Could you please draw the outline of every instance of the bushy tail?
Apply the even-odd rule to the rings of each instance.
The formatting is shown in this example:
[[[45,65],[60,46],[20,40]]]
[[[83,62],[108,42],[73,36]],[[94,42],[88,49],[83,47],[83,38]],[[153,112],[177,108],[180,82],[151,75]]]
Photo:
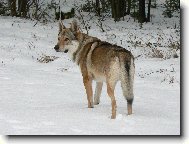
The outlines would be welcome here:
[[[134,62],[134,58],[132,55],[130,61],[122,61],[121,64],[121,84],[123,92],[124,97],[126,98],[127,102],[132,104],[134,98],[133,89],[134,81],[135,67]]]

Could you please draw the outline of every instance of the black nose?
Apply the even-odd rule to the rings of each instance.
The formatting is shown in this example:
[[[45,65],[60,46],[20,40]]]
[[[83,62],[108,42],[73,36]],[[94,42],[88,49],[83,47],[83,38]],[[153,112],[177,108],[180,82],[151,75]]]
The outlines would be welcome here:
[[[55,45],[54,49],[57,51],[59,48],[59,46],[57,45]]]
[[[69,52],[68,51],[67,48],[64,52],[65,53]]]

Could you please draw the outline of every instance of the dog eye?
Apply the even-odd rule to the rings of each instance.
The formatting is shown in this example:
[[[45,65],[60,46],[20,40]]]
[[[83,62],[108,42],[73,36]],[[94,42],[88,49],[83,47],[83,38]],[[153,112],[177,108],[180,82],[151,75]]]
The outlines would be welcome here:
[[[65,37],[65,41],[68,41],[70,39],[66,38]]]

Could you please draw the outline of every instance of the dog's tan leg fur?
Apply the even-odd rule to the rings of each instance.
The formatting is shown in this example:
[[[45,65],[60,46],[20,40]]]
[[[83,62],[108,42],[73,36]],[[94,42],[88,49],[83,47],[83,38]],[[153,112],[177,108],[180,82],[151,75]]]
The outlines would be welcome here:
[[[132,104],[127,104],[128,114],[129,115],[133,114],[132,113]]]
[[[96,82],[96,87],[94,97],[94,104],[97,105],[100,103],[100,97],[102,89],[103,83],[104,82]]]
[[[112,114],[111,119],[115,119],[116,117],[116,109],[117,107],[115,98],[114,93],[115,86],[110,85],[110,83],[107,83],[107,92],[109,96],[111,99],[112,110]]]
[[[88,108],[93,108],[94,107],[93,104],[93,97],[92,84],[92,79],[88,77],[84,77],[83,80],[87,95],[88,104]]]
[[[80,67],[82,73],[84,86],[85,86],[87,96],[88,104],[88,108],[93,108],[94,107],[93,104],[93,98],[92,83],[92,78],[88,75],[87,66],[86,68],[86,63],[82,63],[81,62]]]

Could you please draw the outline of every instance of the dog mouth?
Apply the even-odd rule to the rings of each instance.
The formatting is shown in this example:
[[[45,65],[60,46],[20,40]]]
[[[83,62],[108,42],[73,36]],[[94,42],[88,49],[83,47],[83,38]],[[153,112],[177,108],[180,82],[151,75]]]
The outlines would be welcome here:
[[[68,53],[68,52],[67,48],[64,52],[63,50],[64,53]],[[58,49],[54,51],[58,52],[62,52]]]

